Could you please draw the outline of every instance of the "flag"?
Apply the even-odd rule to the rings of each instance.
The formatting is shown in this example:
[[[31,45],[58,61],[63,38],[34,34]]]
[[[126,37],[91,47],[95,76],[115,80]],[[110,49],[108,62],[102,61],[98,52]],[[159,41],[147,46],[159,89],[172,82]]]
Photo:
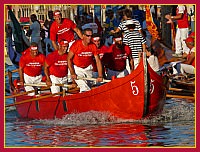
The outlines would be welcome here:
[[[16,18],[13,12],[12,11],[10,6],[7,6],[8,10],[8,13],[12,22],[11,26],[12,28],[12,32],[14,39],[14,43],[16,51],[19,53],[23,52],[23,51],[29,47],[29,42],[27,38],[25,36],[21,28],[21,26],[17,19]]]
[[[12,45],[12,38],[10,38],[7,40],[7,44],[8,54],[11,61],[16,68],[19,68],[19,62],[21,55],[21,53],[16,52],[16,51]]]
[[[147,5],[145,6],[146,10],[146,23],[148,31],[149,31],[153,38],[154,37],[156,39],[160,39],[157,29],[157,28],[152,18],[152,15],[151,14],[149,5]]]

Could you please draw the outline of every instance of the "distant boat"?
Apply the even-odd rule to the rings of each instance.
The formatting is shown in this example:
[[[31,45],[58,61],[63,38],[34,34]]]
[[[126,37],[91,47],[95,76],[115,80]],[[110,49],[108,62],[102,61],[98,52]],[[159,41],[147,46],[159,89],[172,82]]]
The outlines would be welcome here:
[[[144,57],[136,69],[132,73],[125,77],[121,78],[117,78],[107,83],[88,91],[82,93],[78,93],[67,95],[52,96],[50,91],[42,93],[39,97],[35,97],[24,95],[19,96],[14,99],[15,103],[16,109],[19,114],[21,118],[40,119],[47,119],[62,118],[65,114],[80,113],[90,111],[108,112],[112,115],[124,119],[139,119],[147,117],[150,115],[157,114],[161,112],[163,108],[165,102],[166,92],[166,87],[163,82],[163,78],[151,69],[151,68],[147,62],[146,57]],[[52,97],[48,97],[49,94]]]

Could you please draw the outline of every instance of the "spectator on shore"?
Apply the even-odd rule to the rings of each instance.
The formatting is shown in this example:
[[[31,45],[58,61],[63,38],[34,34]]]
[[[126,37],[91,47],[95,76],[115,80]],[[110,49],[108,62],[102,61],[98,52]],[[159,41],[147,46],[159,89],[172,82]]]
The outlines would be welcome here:
[[[34,42],[38,44],[38,48],[39,52],[44,54],[43,49],[42,51],[41,40],[40,33],[41,29],[41,25],[39,21],[37,20],[37,16],[34,14],[32,14],[31,17],[30,17],[33,24],[30,25],[30,29],[28,30],[27,35],[30,36],[31,43]]]
[[[165,15],[165,18],[169,20],[168,21],[167,23],[171,23],[175,20],[176,20],[178,25],[177,27],[175,41],[175,48],[176,46],[175,51],[176,49],[175,54],[178,55],[182,55],[184,53],[188,53],[189,51],[189,49],[188,49],[184,40],[188,37],[189,27],[188,17],[187,12],[187,7],[184,5],[178,5],[176,12],[176,16],[173,16],[169,14]]]
[[[45,20],[43,28],[45,31],[45,37],[44,41],[46,45],[45,48],[46,46],[46,55],[47,55],[54,50],[52,43],[50,39],[50,29],[52,24],[54,20],[53,16],[53,12],[54,11],[50,10],[48,12],[48,19]]]

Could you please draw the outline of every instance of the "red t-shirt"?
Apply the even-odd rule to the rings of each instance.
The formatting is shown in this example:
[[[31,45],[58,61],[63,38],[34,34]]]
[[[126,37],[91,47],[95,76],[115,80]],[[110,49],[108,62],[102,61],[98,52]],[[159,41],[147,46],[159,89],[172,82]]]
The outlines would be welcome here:
[[[59,25],[58,24],[55,20],[52,24],[50,30],[50,38],[52,41],[56,41],[56,37],[59,39],[57,40],[58,42],[62,39],[64,39],[68,41],[69,42],[73,41],[74,39],[74,28],[76,28],[76,24],[71,20],[66,18],[62,18],[62,23],[63,24]]]
[[[97,48],[95,44],[91,43],[87,45],[89,46],[85,46],[82,44],[82,40],[76,40],[78,41],[74,42],[70,48],[70,51],[74,53],[73,62],[76,66],[83,68],[85,68],[89,66],[91,63],[92,65],[93,60],[93,56],[98,54],[97,52]]]
[[[109,47],[105,46],[104,44],[101,48],[97,49],[97,52],[100,58],[101,61],[104,55],[107,51]],[[94,73],[95,72],[97,72],[97,70],[98,72],[96,63],[95,59],[93,59],[93,63],[92,64]]]
[[[46,63],[50,66],[49,69],[49,74],[52,75],[56,76],[57,77],[63,77],[67,76],[68,72],[67,54],[66,53],[62,55],[59,55],[57,50],[55,50],[55,51],[51,53],[47,56],[45,62],[46,60]]]
[[[103,61],[105,63],[106,67],[112,70],[117,71],[123,71],[126,67],[126,61],[127,57],[131,54],[131,50],[129,46],[125,45],[123,49],[118,49],[115,44],[111,45],[107,52],[109,53],[104,54]]]
[[[177,15],[178,14],[181,12],[182,13],[183,11],[183,17],[181,19],[177,20],[178,26],[178,28],[188,28],[189,26],[188,18],[187,11],[187,7],[184,6],[178,6],[176,10]],[[183,8],[185,7],[185,9]]]
[[[189,52],[189,54],[187,55],[187,59],[188,61],[191,57],[191,52]],[[191,65],[195,67],[195,57],[194,59],[191,64]]]
[[[24,55],[28,53],[30,53],[30,48],[28,48],[22,52],[22,55]]]
[[[23,68],[25,74],[29,75],[30,76],[37,76],[41,74],[42,68],[44,65],[45,60],[45,56],[44,55],[40,53],[35,57],[31,57],[30,54],[31,53],[27,53],[23,55],[22,55],[20,59],[19,66]]]

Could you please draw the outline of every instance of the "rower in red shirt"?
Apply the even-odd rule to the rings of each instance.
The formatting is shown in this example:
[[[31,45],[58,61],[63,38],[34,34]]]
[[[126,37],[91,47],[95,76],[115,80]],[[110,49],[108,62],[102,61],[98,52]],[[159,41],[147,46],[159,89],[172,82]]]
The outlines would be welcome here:
[[[29,51],[21,56],[19,63],[19,68],[20,84],[23,85],[25,84],[23,83],[33,84],[37,84],[41,82],[42,78],[42,73],[41,75],[42,68],[44,65],[45,60],[45,56],[42,54],[38,52],[38,47],[37,43],[33,42],[32,42],[30,46],[30,53]],[[31,86],[25,86],[25,90],[27,91],[31,91],[35,89]],[[29,93],[28,95],[32,96],[36,94],[34,93]]]
[[[92,41],[97,47],[97,52],[100,58],[101,61],[105,52],[106,53],[109,47],[105,46],[107,45],[102,45],[101,42],[101,38],[100,34],[96,33],[94,33],[92,37]],[[93,76],[91,77],[96,78],[98,77],[98,73],[97,66],[94,58],[93,60],[93,64],[92,62],[93,68]],[[103,63],[102,64],[103,66]],[[104,72],[103,73],[104,75]]]
[[[115,33],[113,37],[114,42],[115,43],[111,45],[108,50],[108,53],[105,53],[103,57],[103,62],[105,65],[107,69],[107,79],[112,79],[113,75],[114,76],[117,78],[123,77],[129,74],[127,69],[126,68],[126,60],[128,57],[130,69],[132,72],[134,69],[133,59],[131,53],[130,47],[129,46],[122,43],[122,34],[118,33]]]
[[[60,92],[60,87],[58,86],[53,86],[52,83],[55,84],[68,84],[68,73],[67,52],[66,52],[69,46],[69,42],[63,39],[59,42],[59,49],[54,51],[55,52],[50,53],[46,58],[45,62],[45,66],[44,71],[47,79],[46,82],[47,85],[51,86],[51,91],[52,93],[56,93]],[[67,87],[63,87],[64,90],[67,90]],[[76,85],[73,83],[75,88]]]
[[[62,18],[62,15],[60,11],[59,10],[55,10],[57,11],[54,11],[54,19],[55,19],[51,26],[50,31],[50,38],[52,42],[52,44],[55,50],[58,50],[58,45],[57,47],[56,41],[58,42],[63,39],[67,40],[69,43],[69,49],[72,44],[73,44],[74,40],[74,32],[76,32],[78,36],[82,39],[82,35],[81,31],[77,28],[76,24],[71,20],[67,18]]]
[[[83,38],[82,40],[78,40],[72,45],[68,54],[68,65],[71,75],[72,79],[77,79],[77,76],[91,78],[92,76],[93,66],[92,68],[93,57],[95,58],[97,65],[98,75],[97,82],[99,82],[103,81],[102,69],[102,65],[98,54],[96,45],[91,42],[92,34],[92,29],[86,28],[88,29],[83,30]],[[80,91],[85,91],[89,90],[87,86],[85,89],[80,88]],[[76,82],[78,82],[77,80]]]

